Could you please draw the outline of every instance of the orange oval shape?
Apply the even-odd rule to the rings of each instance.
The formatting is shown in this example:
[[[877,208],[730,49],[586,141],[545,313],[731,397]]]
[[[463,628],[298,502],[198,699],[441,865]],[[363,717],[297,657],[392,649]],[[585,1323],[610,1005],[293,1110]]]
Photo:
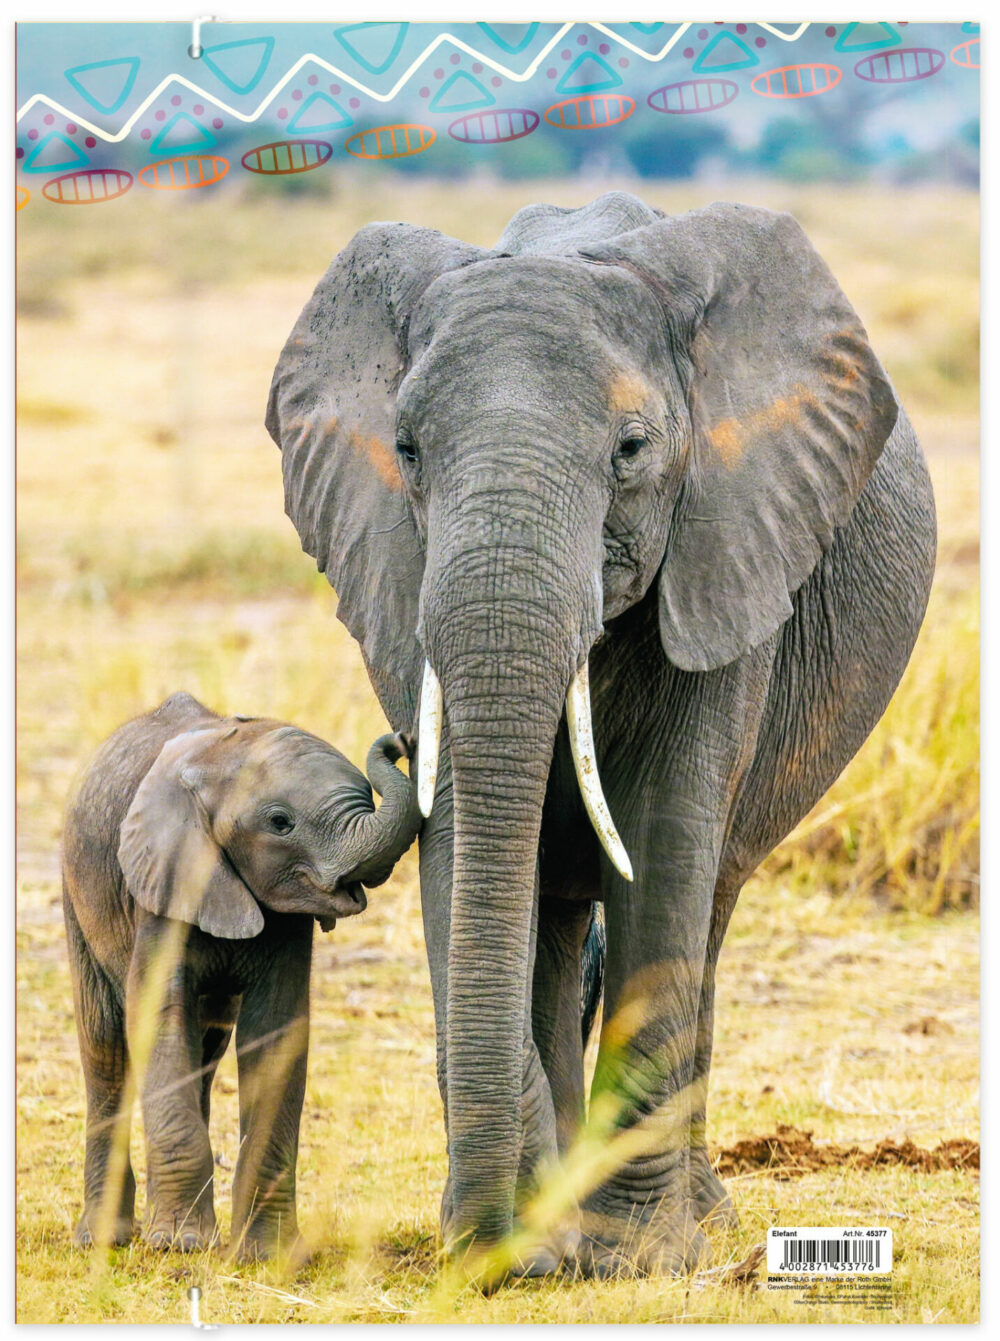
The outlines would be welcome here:
[[[950,53],[950,58],[955,64],[964,68],[980,69],[979,53],[980,41],[979,37],[974,37],[955,47]]]
[[[173,159],[165,159],[146,166],[138,172],[138,178],[147,187],[162,190],[182,190],[197,189],[218,182],[227,174],[230,166],[228,160],[220,156],[200,155],[191,155]]]
[[[332,155],[333,147],[327,141],[304,139],[273,142],[248,151],[242,157],[241,161],[244,168],[255,173],[267,175],[285,175],[310,171],[326,163]]]
[[[70,205],[99,203],[121,197],[130,189],[133,183],[133,176],[125,170],[109,169],[86,169],[63,175],[49,181],[43,188],[43,195],[51,202]]]
[[[634,99],[624,95],[601,93],[591,93],[562,101],[549,107],[543,115],[547,123],[562,129],[577,129],[592,130],[621,123],[631,115],[635,108]]]
[[[820,63],[805,63],[781,67],[758,75],[751,82],[751,89],[760,96],[781,99],[791,99],[817,96],[837,86],[842,78],[842,72],[839,67]]]
[[[415,123],[404,123],[373,128],[355,134],[347,140],[344,147],[353,156],[369,160],[399,158],[423,152],[433,144],[436,138],[436,132],[432,127]]]
[[[16,195],[16,210],[22,210],[30,199],[30,191],[25,187],[18,185]]]

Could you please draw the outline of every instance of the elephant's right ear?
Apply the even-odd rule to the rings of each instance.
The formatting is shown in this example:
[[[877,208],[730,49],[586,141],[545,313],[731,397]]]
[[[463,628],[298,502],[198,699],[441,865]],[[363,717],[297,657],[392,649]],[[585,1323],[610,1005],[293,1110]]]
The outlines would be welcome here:
[[[278,361],[271,388],[265,426],[281,449],[286,511],[295,526],[304,550],[312,555],[339,595],[338,615],[362,647],[367,664],[400,720],[393,723],[398,730],[410,727],[423,660],[414,634],[424,561],[397,464],[395,448],[395,396],[408,365],[406,335],[410,314],[422,294],[438,275],[479,258],[485,252],[434,231],[402,224],[371,224],[362,229],[329,268],[300,317]]]
[[[193,924],[209,935],[227,939],[247,939],[258,935],[265,925],[260,907],[213,837],[210,819],[198,791],[203,774],[196,761],[232,727],[185,732],[166,743],[137,791],[121,827],[118,860],[130,893],[138,904],[155,914]]]

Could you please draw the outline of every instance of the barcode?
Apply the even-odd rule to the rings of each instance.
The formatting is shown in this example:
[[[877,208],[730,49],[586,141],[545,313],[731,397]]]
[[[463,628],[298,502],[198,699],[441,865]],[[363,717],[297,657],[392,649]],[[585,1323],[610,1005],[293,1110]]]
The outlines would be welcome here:
[[[781,1267],[818,1264],[844,1264],[864,1266],[877,1271],[881,1264],[878,1241],[871,1239],[834,1240],[828,1239],[784,1240],[784,1254]]]
[[[767,1268],[769,1273],[888,1275],[892,1272],[893,1262],[892,1230],[880,1227],[812,1227],[772,1228],[768,1231],[767,1248]]]

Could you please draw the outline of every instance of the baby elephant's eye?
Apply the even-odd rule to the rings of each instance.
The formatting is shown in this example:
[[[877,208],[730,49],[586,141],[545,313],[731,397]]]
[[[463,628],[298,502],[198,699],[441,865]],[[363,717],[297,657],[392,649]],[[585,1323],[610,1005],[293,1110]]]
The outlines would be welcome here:
[[[405,430],[400,430],[396,439],[396,451],[403,459],[412,464],[419,460],[419,449],[411,434]]]
[[[280,835],[288,834],[294,826],[294,820],[286,811],[275,811],[270,814],[267,819],[267,824],[270,830]]]
[[[630,459],[638,455],[647,445],[647,440],[642,436],[635,434],[631,434],[621,440],[618,450],[618,455],[623,458]]]

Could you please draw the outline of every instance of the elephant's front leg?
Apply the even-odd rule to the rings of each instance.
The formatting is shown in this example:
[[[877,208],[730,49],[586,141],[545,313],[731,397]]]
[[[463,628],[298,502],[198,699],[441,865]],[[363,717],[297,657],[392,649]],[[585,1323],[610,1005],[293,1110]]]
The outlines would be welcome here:
[[[692,1129],[704,1116],[708,1053],[699,1032],[718,872],[735,800],[752,754],[768,679],[762,658],[751,654],[721,671],[697,675],[666,669],[658,721],[644,723],[646,751],[642,753],[640,736],[632,737],[630,750],[617,745],[602,768],[609,802],[634,865],[634,883],[628,884],[604,861],[608,941],[604,1023],[591,1107],[591,1122],[607,1122],[611,1141],[620,1143],[620,1166],[585,1201],[583,1266],[604,1275],[625,1267],[664,1274],[679,1274],[695,1266],[707,1247],[697,1225],[701,1208],[692,1200]]]
[[[153,1248],[189,1251],[207,1247],[215,1237],[216,1225],[213,1203],[213,1160],[208,1131],[202,1112],[202,1038],[197,993],[187,969],[183,942],[177,940],[178,923],[151,919],[139,928],[128,981],[126,1016],[130,1054],[134,1060],[147,1059],[141,1078],[141,1101],[147,1153],[148,1212],[143,1237]]]
[[[240,1114],[240,1150],[233,1182],[232,1245],[239,1259],[267,1258],[278,1250],[301,1251],[296,1208],[296,1168],[300,1121],[306,1084],[309,1025],[309,985],[313,919],[289,914],[273,919],[261,936],[271,942],[261,946],[256,975],[244,993],[236,1026]]]

